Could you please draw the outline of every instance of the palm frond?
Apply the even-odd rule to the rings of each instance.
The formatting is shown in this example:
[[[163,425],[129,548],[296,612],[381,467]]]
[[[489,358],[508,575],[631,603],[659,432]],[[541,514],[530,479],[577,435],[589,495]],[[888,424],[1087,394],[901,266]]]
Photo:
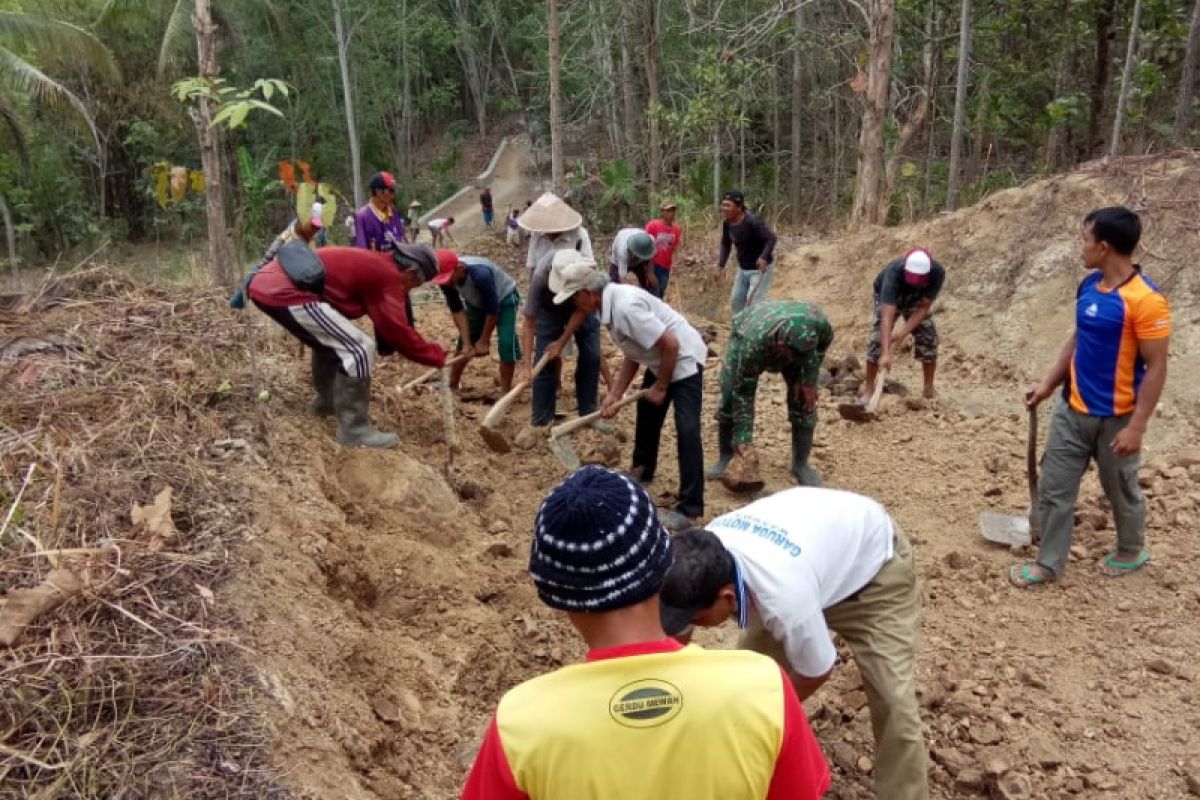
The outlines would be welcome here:
[[[179,54],[185,50],[187,45],[191,43],[191,20],[194,9],[194,0],[176,0],[161,40],[157,71],[160,77],[166,73],[170,65],[175,62]]]
[[[98,150],[101,146],[97,128],[84,103],[73,92],[6,48],[0,47],[0,83],[7,83],[19,91],[26,94],[36,102],[52,105],[65,101],[73,107],[89,128]]]
[[[44,49],[50,53],[70,53],[73,61],[84,64],[109,80],[119,80],[120,71],[110,50],[93,34],[73,24],[38,15],[21,12],[0,10],[0,37],[16,39],[37,49]]]

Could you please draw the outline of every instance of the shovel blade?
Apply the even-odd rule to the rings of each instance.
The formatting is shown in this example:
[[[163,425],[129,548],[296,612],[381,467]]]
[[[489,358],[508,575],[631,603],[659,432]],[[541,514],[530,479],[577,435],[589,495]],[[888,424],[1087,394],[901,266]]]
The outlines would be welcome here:
[[[511,448],[506,437],[498,431],[485,425],[479,425],[479,432],[485,443],[493,452],[504,454],[509,453]]]
[[[875,413],[869,411],[859,403],[843,403],[838,405],[837,409],[841,417],[849,421],[860,423],[864,423],[873,421],[878,417]]]
[[[981,533],[985,539],[1000,544],[1011,546],[1023,546],[1032,544],[1033,540],[1028,516],[999,514],[994,512],[982,512],[979,517]]]
[[[581,467],[581,461],[575,450],[567,439],[563,437],[551,437],[549,440],[549,446],[551,451],[564,467],[572,471]]]

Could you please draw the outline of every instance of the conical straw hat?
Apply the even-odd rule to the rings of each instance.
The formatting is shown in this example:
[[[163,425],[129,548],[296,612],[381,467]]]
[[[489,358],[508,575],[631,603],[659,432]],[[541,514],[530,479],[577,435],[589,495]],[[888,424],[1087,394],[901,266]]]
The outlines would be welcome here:
[[[542,195],[517,218],[519,226],[532,233],[561,233],[577,228],[582,224],[582,216],[553,193],[547,192]]]

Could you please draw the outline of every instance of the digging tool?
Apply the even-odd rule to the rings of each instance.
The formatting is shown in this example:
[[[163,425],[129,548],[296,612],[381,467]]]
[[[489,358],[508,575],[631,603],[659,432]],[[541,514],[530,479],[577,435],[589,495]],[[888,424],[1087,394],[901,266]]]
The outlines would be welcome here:
[[[397,387],[397,391],[402,394],[409,390],[430,380],[435,377],[441,372],[441,368],[434,367],[428,370],[412,380]],[[445,362],[445,367],[451,367],[468,360],[472,357],[470,353],[464,353]]]
[[[449,384],[450,367],[442,367],[442,377],[440,391],[443,415],[444,433],[447,444],[447,474],[453,465],[454,455],[458,448],[458,444],[454,418],[454,400]]]
[[[581,460],[567,438],[567,435],[593,422],[601,417],[603,411],[597,411],[551,428],[549,440],[550,449],[562,464],[570,470],[578,469],[581,465]],[[647,394],[647,390],[640,390],[624,397],[613,406],[614,411],[641,399]]]
[[[880,369],[878,373],[875,387],[872,395],[865,407],[858,402],[848,403],[842,403],[838,405],[838,411],[843,419],[861,423],[875,421],[878,417],[878,408],[885,384],[888,371]]]
[[[509,453],[511,448],[505,436],[498,430],[497,426],[520,393],[525,389],[550,361],[550,353],[545,353],[542,357],[533,367],[528,378],[515,384],[510,391],[498,400],[481,421],[479,428],[480,435],[491,450],[498,453]]]
[[[982,536],[989,541],[1010,546],[1021,546],[1037,543],[1040,539],[1039,521],[1037,516],[1038,494],[1037,442],[1038,436],[1036,406],[1030,406],[1028,412],[1027,457],[1026,461],[1030,506],[1027,516],[1001,514],[993,512],[983,512],[979,517]]]

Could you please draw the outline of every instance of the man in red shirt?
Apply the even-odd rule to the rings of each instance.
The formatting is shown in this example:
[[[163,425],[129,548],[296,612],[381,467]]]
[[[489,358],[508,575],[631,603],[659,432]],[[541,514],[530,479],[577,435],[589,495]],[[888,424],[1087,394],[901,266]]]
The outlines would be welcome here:
[[[337,414],[337,440],[344,445],[386,448],[396,443],[397,435],[374,430],[369,421],[370,378],[376,356],[376,342],[350,320],[368,316],[373,325],[380,354],[398,353],[424,366],[443,367],[446,353],[440,345],[425,340],[410,326],[404,305],[409,291],[437,274],[437,260],[432,250],[422,245],[397,245],[390,254],[346,247],[326,247],[314,254],[303,241],[294,241],[280,248],[274,259],[253,276],[248,291],[256,306],[312,350],[312,381],[317,393],[310,407],[317,415]]]
[[[656,800],[667,798],[701,800],[818,800],[829,786],[829,771],[790,681],[770,658],[747,651],[709,651],[668,638],[661,625],[658,593],[672,561],[671,539],[659,522],[653,500],[634,479],[602,467],[586,466],[569,476],[546,496],[536,517],[529,569],[542,602],[564,612],[590,648],[585,663],[570,665],[526,682],[505,693],[489,726],[462,795],[463,800]]]
[[[650,221],[645,227],[645,231],[653,237],[656,247],[655,255],[652,260],[654,272],[658,285],[657,297],[664,298],[672,267],[674,254],[681,243],[681,228],[676,222],[677,205],[668,199],[660,207],[660,218]]]

